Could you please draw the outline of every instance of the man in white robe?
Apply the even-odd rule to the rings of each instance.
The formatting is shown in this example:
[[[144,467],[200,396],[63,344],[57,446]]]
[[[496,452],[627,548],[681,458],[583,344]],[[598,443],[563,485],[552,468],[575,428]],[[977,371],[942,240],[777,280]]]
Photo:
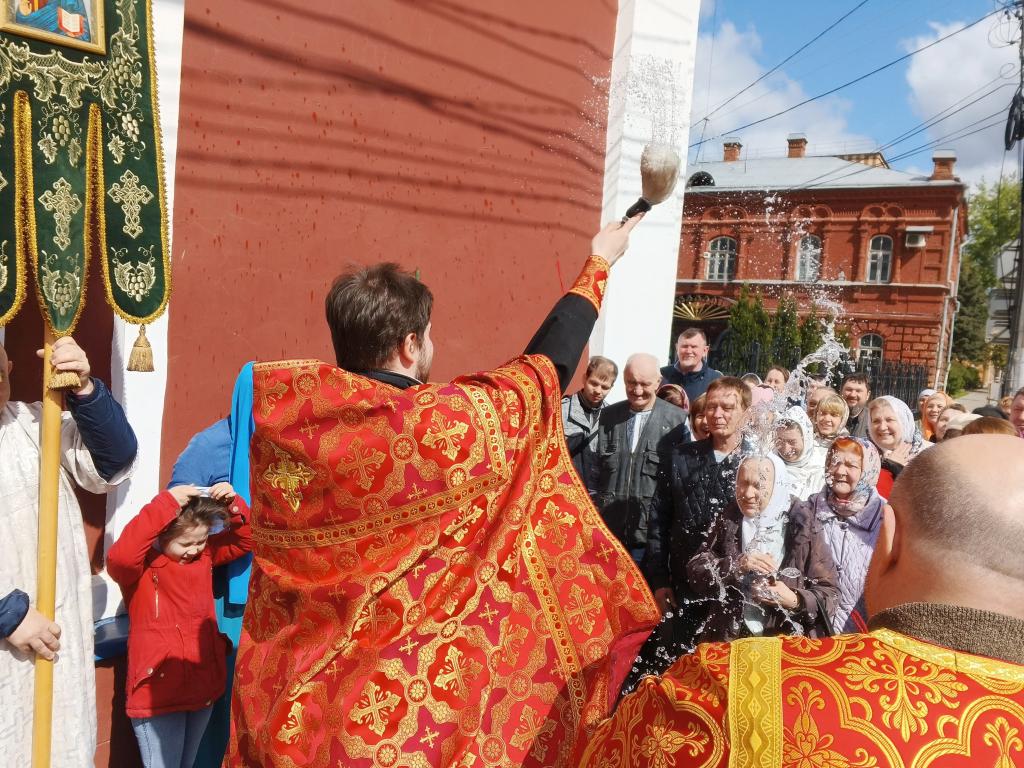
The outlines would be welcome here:
[[[50,621],[35,610],[40,452],[41,403],[9,402],[11,363],[0,345],[0,617],[0,714],[0,764],[12,766],[31,765],[34,659],[36,653],[51,659],[57,650],[54,673],[52,767],[57,768],[92,768],[96,741],[96,722],[91,571],[81,512],[74,491],[75,485],[94,493],[104,493],[125,480],[132,470],[137,444],[122,410],[103,383],[91,377],[87,356],[69,336],[54,343],[53,361],[55,369],[76,371],[83,385],[66,398],[70,411],[62,413],[55,622]]]

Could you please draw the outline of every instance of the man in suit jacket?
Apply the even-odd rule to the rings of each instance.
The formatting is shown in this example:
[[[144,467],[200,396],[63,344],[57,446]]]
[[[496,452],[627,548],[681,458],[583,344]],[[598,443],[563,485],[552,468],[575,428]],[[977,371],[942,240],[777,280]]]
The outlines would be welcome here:
[[[600,418],[595,472],[590,484],[591,495],[610,530],[624,545],[639,566],[646,552],[651,501],[657,487],[660,474],[668,467],[672,448],[691,439],[685,411],[655,396],[661,381],[657,358],[648,354],[634,354],[627,360],[623,373],[627,399],[606,408]]]

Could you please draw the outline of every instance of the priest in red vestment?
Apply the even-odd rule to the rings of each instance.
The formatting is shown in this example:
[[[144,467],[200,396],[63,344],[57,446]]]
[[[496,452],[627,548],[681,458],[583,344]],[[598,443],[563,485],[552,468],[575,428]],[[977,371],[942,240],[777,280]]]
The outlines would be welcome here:
[[[659,677],[648,677],[595,732],[580,763],[588,768],[711,767],[742,766],[812,768],[949,768],[1024,766],[1024,560],[1019,553],[1024,532],[1024,441],[1014,437],[982,435],[959,438],[922,453],[896,480],[866,584],[870,632],[816,640],[801,638],[756,638],[702,645]]]
[[[635,220],[602,229],[577,282],[547,318],[523,355],[499,368],[439,384],[429,384],[431,292],[395,265],[382,265],[338,278],[326,301],[339,367],[309,360],[256,364],[254,372],[255,433],[251,443],[252,529],[256,544],[249,600],[238,653],[232,708],[232,732],[226,766],[362,766],[563,766],[589,729],[607,715],[640,645],[660,615],[629,555],[605,528],[568,457],[560,417],[560,397],[570,382],[598,314],[610,266],[624,251]]]

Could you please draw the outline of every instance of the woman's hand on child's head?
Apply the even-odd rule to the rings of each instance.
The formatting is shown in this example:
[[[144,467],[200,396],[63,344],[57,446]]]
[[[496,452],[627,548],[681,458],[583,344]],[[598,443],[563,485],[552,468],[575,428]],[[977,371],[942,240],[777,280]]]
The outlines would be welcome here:
[[[199,495],[199,491],[197,487],[193,485],[182,485],[169,489],[169,491],[180,507],[184,507],[190,499]]]
[[[210,487],[209,492],[210,497],[216,500],[230,500],[237,494],[229,482],[220,482]]]

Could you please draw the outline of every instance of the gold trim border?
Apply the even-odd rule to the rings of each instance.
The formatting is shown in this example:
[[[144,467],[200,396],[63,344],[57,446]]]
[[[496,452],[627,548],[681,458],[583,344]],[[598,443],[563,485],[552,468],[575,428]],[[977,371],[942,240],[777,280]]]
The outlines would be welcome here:
[[[146,0],[146,27],[151,109],[151,117],[153,125],[156,162],[156,172],[160,211],[160,234],[164,280],[164,290],[161,302],[153,312],[143,317],[132,315],[121,308],[115,301],[112,294],[109,264],[107,257],[105,209],[106,197],[101,198],[103,202],[100,206],[101,240],[102,253],[100,258],[107,303],[117,315],[127,322],[140,325],[149,324],[163,314],[170,299],[172,285],[167,215],[167,207],[164,157],[158,94],[158,80],[155,59],[153,25],[152,0]]]
[[[781,664],[782,642],[779,637],[765,638],[757,637],[735,640],[730,647],[728,705],[728,722],[730,751],[728,768],[776,768],[782,764],[783,739],[782,728],[782,671]]]
[[[22,176],[23,170],[20,163],[19,144],[19,137],[23,131],[28,131],[28,143],[31,148],[31,121],[30,106],[24,105],[30,110],[27,120],[20,116],[19,96],[24,96],[26,103],[28,98],[25,92],[17,91],[13,100],[13,153],[15,170],[13,195],[15,223],[14,248],[13,252],[15,287],[14,300],[8,312],[0,317],[0,326],[5,326],[14,318],[21,309],[25,301],[29,263],[24,250],[25,235],[24,230],[27,224],[34,233],[34,210],[32,210],[31,223],[27,222],[23,216],[23,206],[20,192],[25,181]],[[29,147],[28,160],[31,165],[31,151]],[[25,121],[24,127],[20,121]]]

